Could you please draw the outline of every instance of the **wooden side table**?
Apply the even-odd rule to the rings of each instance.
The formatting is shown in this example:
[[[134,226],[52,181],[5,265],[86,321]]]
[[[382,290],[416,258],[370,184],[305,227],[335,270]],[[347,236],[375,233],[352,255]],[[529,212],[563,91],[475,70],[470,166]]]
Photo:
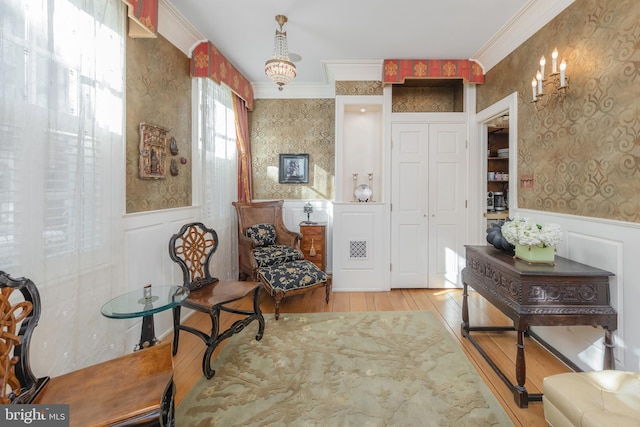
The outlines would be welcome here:
[[[300,248],[304,255],[304,258],[314,263],[320,270],[325,271],[326,269],[326,224],[320,223],[314,223],[310,224],[303,222],[300,225],[300,233],[303,235],[300,243]]]

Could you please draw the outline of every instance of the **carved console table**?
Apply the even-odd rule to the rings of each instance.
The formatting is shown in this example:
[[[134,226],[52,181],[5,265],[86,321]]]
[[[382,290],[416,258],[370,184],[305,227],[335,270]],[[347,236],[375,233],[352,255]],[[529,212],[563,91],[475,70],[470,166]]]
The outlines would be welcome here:
[[[466,268],[462,271],[463,297],[461,333],[469,340],[512,391],[518,407],[528,407],[528,401],[542,401],[542,394],[529,394],[525,388],[526,370],[524,347],[524,336],[530,326],[583,325],[601,325],[605,331],[604,369],[614,369],[612,334],[617,328],[617,313],[610,305],[609,278],[612,273],[560,257],[556,257],[556,265],[532,264],[513,258],[510,254],[488,246],[466,246]],[[471,331],[509,331],[517,331],[516,378],[517,384],[512,384],[471,335]],[[468,285],[500,310],[513,321],[514,327],[471,327],[469,323],[468,302]]]

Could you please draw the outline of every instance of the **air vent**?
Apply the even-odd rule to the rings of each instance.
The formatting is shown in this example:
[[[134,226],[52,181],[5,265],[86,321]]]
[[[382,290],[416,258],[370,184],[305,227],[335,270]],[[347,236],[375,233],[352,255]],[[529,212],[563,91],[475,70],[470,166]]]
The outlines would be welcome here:
[[[368,259],[367,250],[367,241],[361,240],[355,241],[350,241],[350,245],[349,256],[350,259]]]

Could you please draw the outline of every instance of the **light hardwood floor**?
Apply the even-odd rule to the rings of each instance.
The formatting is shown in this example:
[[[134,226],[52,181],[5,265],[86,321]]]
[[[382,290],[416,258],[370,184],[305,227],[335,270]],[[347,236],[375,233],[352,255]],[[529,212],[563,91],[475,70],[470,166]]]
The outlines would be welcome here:
[[[325,304],[324,289],[319,289],[312,292],[286,298],[281,305],[281,313],[330,312],[388,311],[431,310],[443,322],[511,418],[515,426],[546,426],[541,402],[530,402],[527,409],[519,408],[515,403],[511,392],[478,352],[460,333],[462,296],[462,289],[402,289],[385,292],[332,292],[329,304]],[[174,378],[176,385],[176,406],[202,375],[201,368],[204,344],[194,335],[182,332],[180,336],[179,350],[174,359]],[[541,393],[542,379],[549,375],[570,371],[564,364],[531,339],[527,337],[525,350],[527,371],[526,387],[529,393]],[[511,381],[515,383],[515,362],[516,348],[515,333],[483,333],[477,332],[473,335]],[[512,325],[509,319],[474,292],[470,291],[469,301],[470,323],[474,326]],[[210,329],[210,319],[201,313],[195,313],[184,322],[204,330]],[[261,305],[265,318],[273,318],[273,300],[263,292]],[[228,327],[236,319],[231,315],[223,313],[221,321],[221,329]],[[257,326],[253,324],[241,333],[255,334]],[[238,307],[249,307],[250,300],[238,302]],[[223,348],[223,344],[214,352],[214,357]],[[270,333],[267,326],[265,334]],[[209,381],[215,381],[215,376]]]

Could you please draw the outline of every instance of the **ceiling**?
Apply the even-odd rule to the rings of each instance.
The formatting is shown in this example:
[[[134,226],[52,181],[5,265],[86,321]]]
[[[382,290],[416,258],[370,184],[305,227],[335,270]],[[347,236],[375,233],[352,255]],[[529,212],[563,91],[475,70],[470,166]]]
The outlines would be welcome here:
[[[213,43],[247,79],[254,83],[269,82],[264,72],[264,64],[272,55],[275,30],[279,27],[274,17],[278,14],[286,15],[288,20],[283,29],[287,32],[289,51],[303,57],[296,62],[297,76],[292,85],[327,83],[325,64],[331,62],[351,62],[380,61],[384,59],[474,59],[478,53],[530,0],[393,0],[326,0],[322,1],[300,0],[164,0],[183,16],[203,38]]]

